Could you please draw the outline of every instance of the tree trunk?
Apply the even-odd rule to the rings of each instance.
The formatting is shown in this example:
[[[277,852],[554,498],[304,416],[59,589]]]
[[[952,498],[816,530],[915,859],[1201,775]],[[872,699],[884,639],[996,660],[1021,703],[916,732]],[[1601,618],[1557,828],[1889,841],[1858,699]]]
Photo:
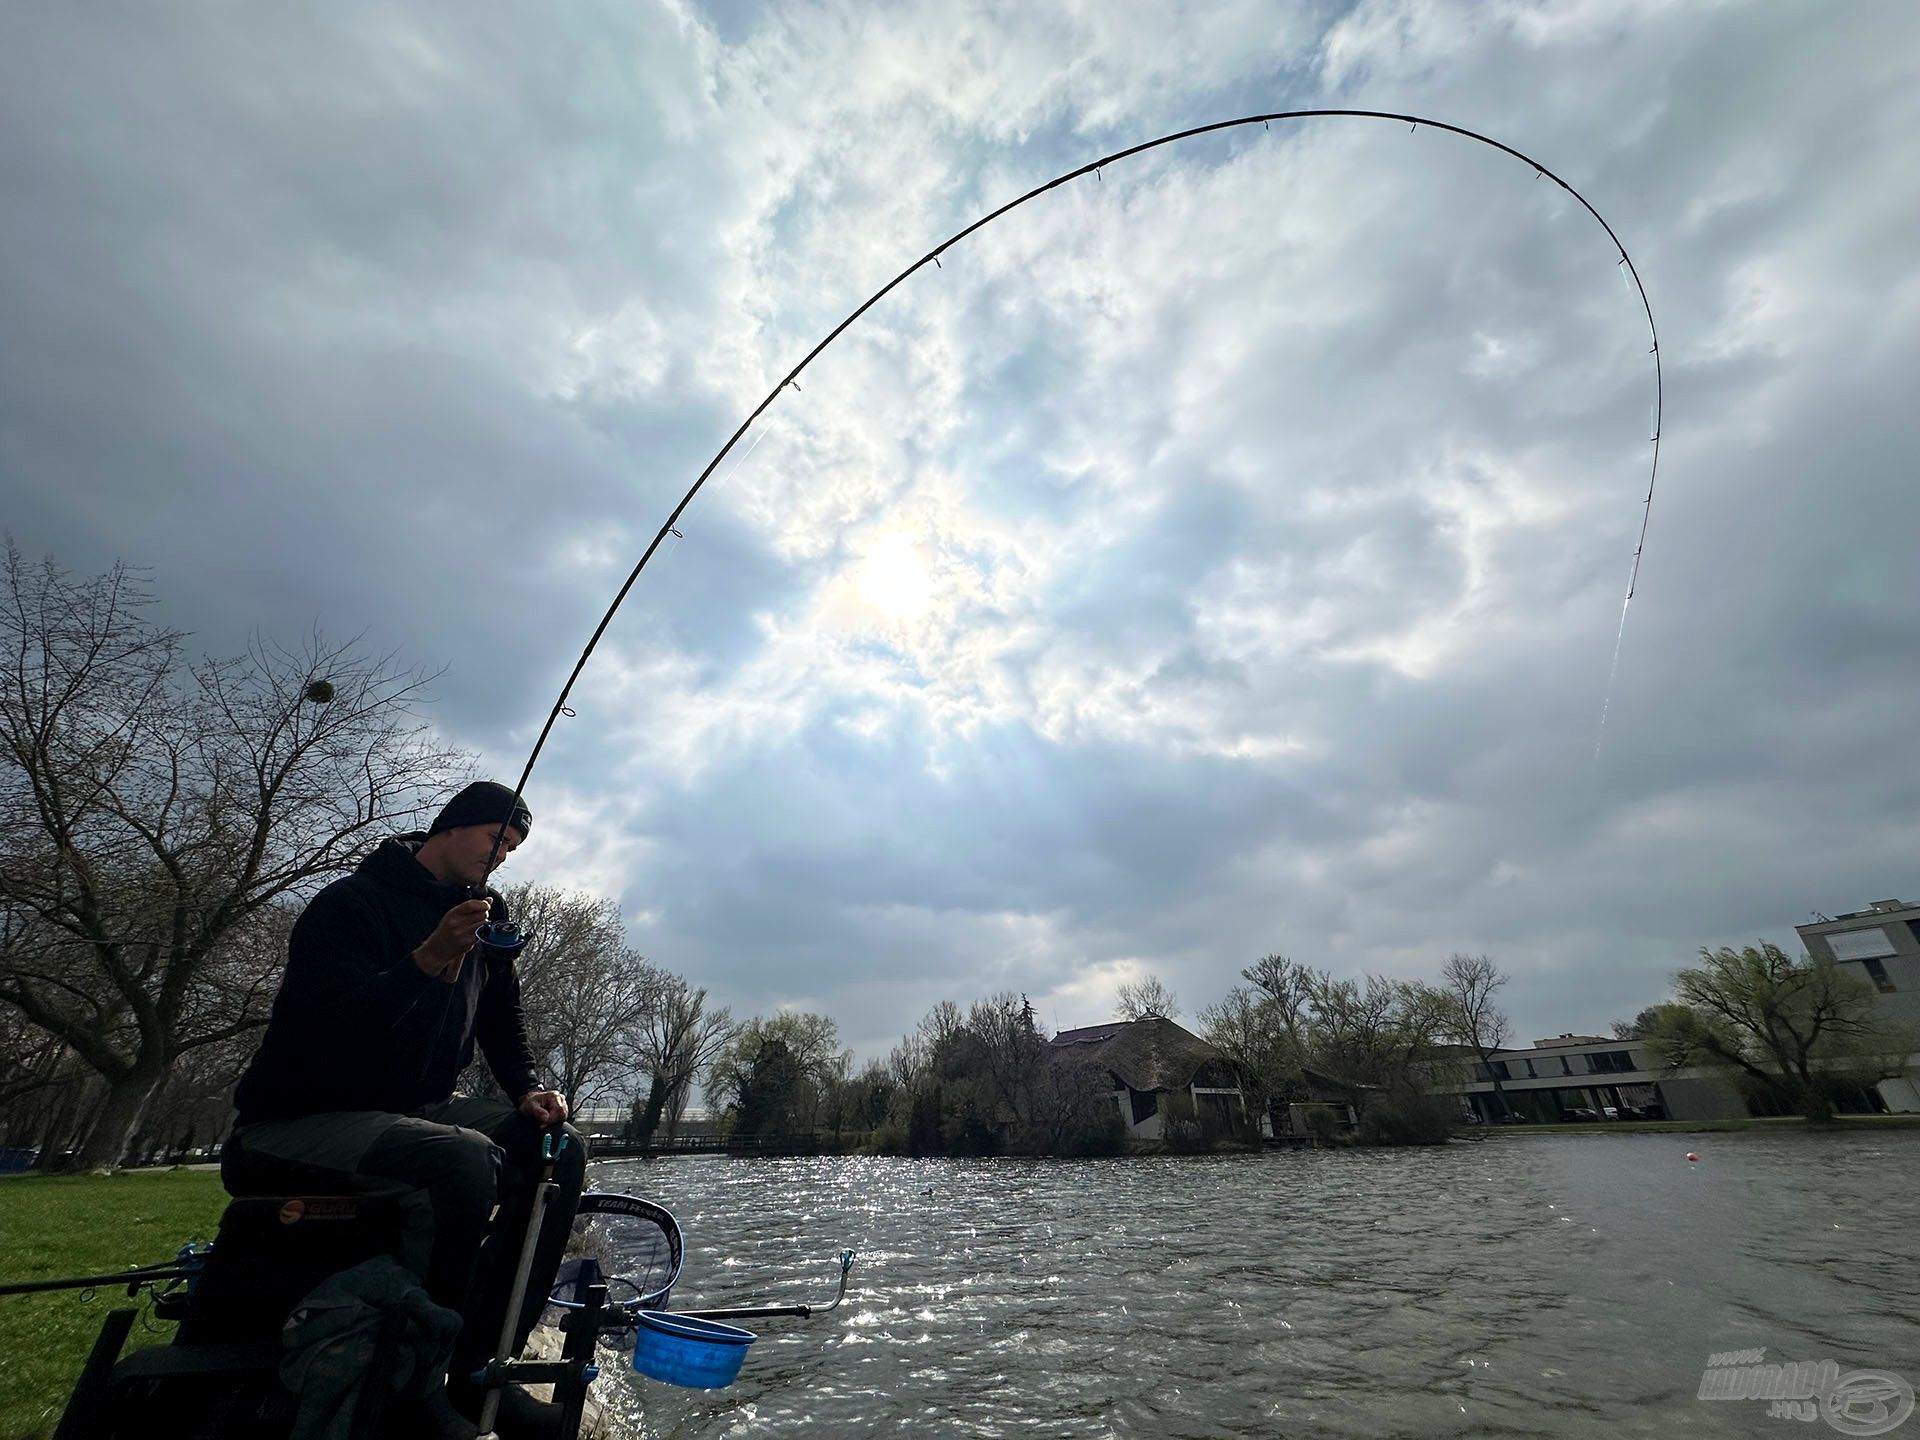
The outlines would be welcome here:
[[[1798,1067],[1799,1088],[1798,1107],[1807,1120],[1816,1124],[1831,1122],[1834,1114],[1834,1091],[1824,1075],[1813,1075],[1803,1061]]]
[[[147,1105],[163,1078],[161,1067],[143,1067],[110,1081],[104,1102],[76,1158],[76,1168],[98,1171],[117,1168],[126,1154],[130,1141]]]
[[[56,1102],[46,1114],[37,1147],[38,1153],[33,1168],[43,1171],[56,1171],[66,1168],[62,1153],[65,1149],[73,1115],[79,1101],[89,1087],[85,1079],[75,1079],[59,1087]]]
[[[664,1084],[661,1076],[657,1072],[651,1079],[645,1106],[637,1122],[635,1136],[638,1143],[649,1144],[658,1127],[661,1115],[666,1103],[668,1087]]]
[[[1489,1066],[1494,1095],[1498,1100],[1501,1113],[1510,1121],[1513,1116],[1514,1112],[1504,1093],[1500,1080],[1497,1075],[1493,1075]]]

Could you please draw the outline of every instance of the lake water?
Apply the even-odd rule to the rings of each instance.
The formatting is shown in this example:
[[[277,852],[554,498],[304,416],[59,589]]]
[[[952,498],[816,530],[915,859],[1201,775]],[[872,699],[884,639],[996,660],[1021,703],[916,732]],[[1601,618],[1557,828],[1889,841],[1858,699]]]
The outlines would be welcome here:
[[[1920,1129],[1863,1134],[1507,1136],[1427,1150],[1275,1152],[1250,1156],[1078,1162],[694,1158],[595,1165],[594,1187],[645,1194],[676,1211],[689,1243],[677,1308],[828,1297],[841,1247],[859,1250],[845,1304],[825,1317],[763,1321],[740,1380],[723,1392],[680,1391],[610,1367],[595,1388],[631,1437],[928,1435],[1015,1436],[1623,1436],[1832,1434],[1828,1425],[1768,1417],[1767,1402],[1696,1399],[1710,1353],[1765,1348],[1768,1361],[1827,1360],[1920,1381]],[[1920,1437],[1920,1415],[1895,1432]]]

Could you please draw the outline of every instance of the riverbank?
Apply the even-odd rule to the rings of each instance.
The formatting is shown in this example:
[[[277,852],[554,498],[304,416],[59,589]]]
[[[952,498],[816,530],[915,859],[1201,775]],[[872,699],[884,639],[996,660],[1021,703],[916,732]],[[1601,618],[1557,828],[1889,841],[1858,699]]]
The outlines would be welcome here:
[[[1550,1124],[1482,1125],[1455,1130],[1455,1137],[1473,1139],[1547,1134],[1560,1135],[1608,1135],[1678,1133],[1721,1133],[1759,1131],[1782,1132],[1809,1131],[1820,1133],[1848,1132],[1875,1133],[1887,1130],[1920,1129],[1920,1114],[1891,1114],[1887,1115],[1842,1115],[1822,1124],[1815,1124],[1802,1117],[1747,1117],[1712,1120],[1614,1121]]]

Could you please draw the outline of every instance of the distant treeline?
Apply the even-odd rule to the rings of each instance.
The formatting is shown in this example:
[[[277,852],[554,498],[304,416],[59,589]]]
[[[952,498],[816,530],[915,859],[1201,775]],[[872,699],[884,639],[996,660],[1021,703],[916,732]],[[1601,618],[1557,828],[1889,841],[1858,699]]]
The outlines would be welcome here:
[[[791,1013],[750,1021],[714,1065],[707,1094],[726,1133],[742,1137],[815,1135],[839,1149],[849,1136],[882,1153],[925,1155],[1105,1155],[1126,1149],[1129,1132],[1114,1098],[1120,1081],[1074,1046],[1051,1046],[1024,997],[1001,992],[967,1008],[943,1000],[885,1058],[854,1072],[830,1017]],[[1271,954],[1242,972],[1247,983],[1201,1013],[1199,1035],[1220,1051],[1245,1092],[1246,1109],[1197,1113],[1183,1088],[1160,1096],[1162,1143],[1175,1150],[1257,1140],[1264,1117],[1271,1132],[1287,1131],[1294,1102],[1309,1102],[1322,1139],[1369,1144],[1429,1143],[1445,1139],[1459,1104],[1430,1093],[1441,1076],[1457,1074],[1470,1010],[1488,1043],[1504,1043],[1484,1001],[1503,979],[1485,958],[1454,957],[1447,970],[1449,988],[1370,977],[1363,983],[1340,980]],[[1121,990],[1118,1019],[1174,1018],[1178,1005],[1165,984],[1152,977]],[[1350,1127],[1333,1117],[1349,1113],[1358,1121]]]
[[[865,1148],[892,1154],[939,1155],[1029,1154],[1108,1155],[1124,1149],[1125,1133],[1104,1069],[1059,1060],[1035,1025],[1032,1009],[1018,995],[1003,993],[978,1002],[963,1014],[955,1002],[942,1002],[886,1057],[852,1071],[852,1053],[839,1047],[836,1022],[822,1015],[790,1012],[748,1022],[715,1062],[707,1091],[728,1133],[743,1138],[811,1134],[838,1142],[857,1134]]]

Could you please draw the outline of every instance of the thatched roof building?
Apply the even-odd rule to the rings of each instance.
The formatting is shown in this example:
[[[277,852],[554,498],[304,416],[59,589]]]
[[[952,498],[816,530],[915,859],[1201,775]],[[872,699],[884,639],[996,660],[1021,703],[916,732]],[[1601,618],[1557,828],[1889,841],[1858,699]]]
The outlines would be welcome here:
[[[1161,1097],[1172,1093],[1188,1097],[1195,1112],[1209,1112],[1226,1119],[1246,1111],[1237,1076],[1224,1052],[1171,1020],[1155,1016],[1129,1022],[1115,1022],[1060,1032],[1051,1040],[1051,1052],[1062,1061],[1083,1061],[1104,1068],[1112,1078],[1115,1100],[1131,1134],[1143,1139],[1162,1135]]]
[[[1097,1063],[1111,1072],[1121,1084],[1135,1091],[1181,1091],[1192,1085],[1237,1088],[1238,1083],[1225,1052],[1165,1017],[1150,1017],[1136,1021],[1123,1021],[1059,1032],[1050,1043],[1061,1057]]]

